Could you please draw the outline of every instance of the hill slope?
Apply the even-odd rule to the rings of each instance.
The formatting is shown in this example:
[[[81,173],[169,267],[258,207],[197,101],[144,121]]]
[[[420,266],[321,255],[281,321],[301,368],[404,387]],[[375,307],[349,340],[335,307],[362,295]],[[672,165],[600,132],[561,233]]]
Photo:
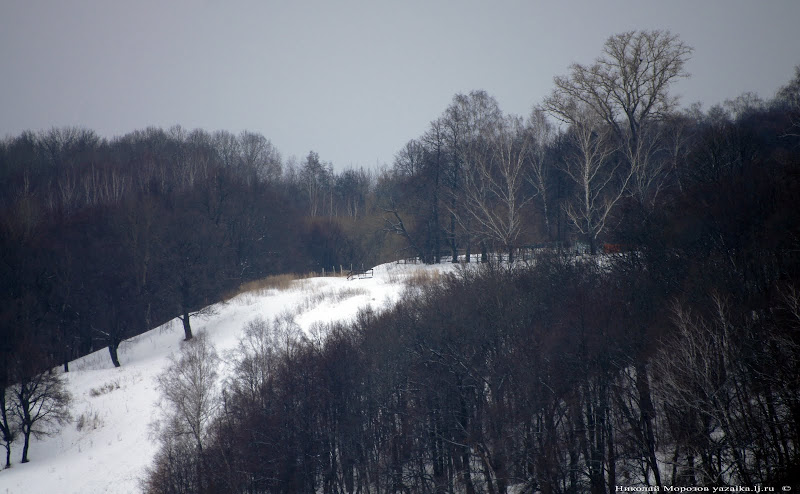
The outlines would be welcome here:
[[[168,365],[168,357],[180,348],[183,330],[179,322],[176,320],[126,341],[120,347],[121,368],[114,368],[105,349],[72,362],[66,377],[67,386],[73,397],[72,420],[57,436],[31,441],[28,464],[20,464],[21,441],[14,444],[12,469],[0,470],[0,494],[95,493],[140,493],[139,481],[154,455],[159,443],[149,435],[150,425],[159,414],[155,377]],[[268,320],[288,312],[307,334],[311,335],[318,323],[351,319],[362,308],[370,306],[376,309],[395,303],[402,293],[406,277],[420,270],[444,270],[453,268],[444,265],[434,266],[386,264],[375,268],[373,278],[348,281],[344,278],[313,278],[294,282],[289,290],[271,290],[245,293],[214,307],[214,314],[207,318],[192,321],[195,334],[205,333],[222,357],[235,347],[245,324],[259,316]]]

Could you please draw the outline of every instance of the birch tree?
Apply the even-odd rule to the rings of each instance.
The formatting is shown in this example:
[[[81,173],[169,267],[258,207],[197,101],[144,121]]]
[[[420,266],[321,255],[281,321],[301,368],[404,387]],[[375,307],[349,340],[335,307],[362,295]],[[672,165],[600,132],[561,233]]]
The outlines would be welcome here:
[[[451,104],[445,111],[442,120],[448,150],[451,154],[444,180],[449,197],[447,205],[450,215],[447,229],[453,262],[457,262],[459,246],[457,228],[460,224],[467,233],[465,234],[467,261],[470,256],[471,244],[469,219],[471,215],[464,209],[465,199],[464,187],[465,175],[474,172],[468,166],[478,160],[474,153],[486,151],[482,141],[496,129],[503,116],[496,99],[483,90],[475,90],[466,95],[460,93],[455,95]]]
[[[213,416],[217,406],[217,370],[220,361],[213,345],[202,334],[184,343],[179,357],[170,357],[170,363],[167,368],[157,379],[157,386],[170,410],[171,414],[166,432],[168,436],[181,437],[191,437],[198,451],[202,453],[206,426]]]
[[[316,152],[310,151],[300,171],[300,178],[302,185],[306,192],[309,205],[309,216],[314,217],[319,215],[323,206],[324,200],[325,189],[329,187],[330,177],[332,173],[332,167],[321,162],[319,156]]]
[[[800,137],[800,65],[795,66],[795,72],[793,78],[784,86],[780,88],[776,96],[776,102],[782,103],[789,112],[791,125],[782,135],[784,138],[791,137],[797,138]]]
[[[529,135],[525,132],[522,120],[518,117],[504,117],[497,129],[490,134],[474,141],[471,150],[465,157],[470,173],[465,174],[465,199],[463,208],[478,234],[502,245],[508,254],[509,262],[513,261],[513,250],[522,231],[522,211],[531,198],[523,194],[523,184],[525,183],[530,143]],[[464,222],[464,215],[458,217]]]
[[[542,207],[543,217],[547,234],[549,237],[551,229],[551,211],[550,204],[552,200],[550,186],[550,177],[553,165],[547,160],[547,148],[552,142],[555,136],[555,128],[547,119],[547,115],[543,108],[535,107],[528,118],[526,129],[530,143],[529,152],[530,165],[526,174],[526,178],[534,191],[534,198],[538,198]]]
[[[592,112],[577,102],[573,102],[574,108],[570,111],[571,125],[569,132],[569,139],[572,144],[572,150],[567,154],[561,168],[576,184],[577,192],[573,200],[565,205],[565,213],[578,232],[587,239],[592,254],[596,253],[598,237],[603,231],[614,207],[623,196],[632,175],[631,170],[621,171],[620,161],[613,161],[612,156],[617,149],[607,126],[603,125]]]

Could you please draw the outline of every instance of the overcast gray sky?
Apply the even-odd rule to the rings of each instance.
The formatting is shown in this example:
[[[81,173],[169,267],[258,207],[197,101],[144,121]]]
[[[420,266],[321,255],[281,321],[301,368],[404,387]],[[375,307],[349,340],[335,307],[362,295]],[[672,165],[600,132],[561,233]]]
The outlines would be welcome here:
[[[527,114],[552,88],[552,77],[566,73],[570,62],[589,63],[599,55],[607,36],[633,29],[667,29],[696,49],[688,66],[692,76],[674,88],[684,106],[699,100],[707,107],[750,90],[768,99],[792,77],[794,66],[800,64],[800,0],[742,1],[595,1],[373,1],[101,0],[0,0],[0,136],[66,125],[84,126],[108,138],[150,126],[256,131],[269,138],[285,158],[294,155],[301,159],[312,149],[338,169],[391,163],[394,155],[409,139],[420,136],[457,93],[481,88],[496,97],[505,113]]]

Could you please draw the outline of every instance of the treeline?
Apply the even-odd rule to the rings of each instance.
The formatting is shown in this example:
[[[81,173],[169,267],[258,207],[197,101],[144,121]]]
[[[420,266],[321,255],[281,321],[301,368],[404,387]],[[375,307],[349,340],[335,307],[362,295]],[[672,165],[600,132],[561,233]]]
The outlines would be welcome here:
[[[525,118],[503,113],[495,99],[483,90],[458,95],[421,136],[408,142],[396,156],[391,189],[381,191],[388,229],[404,238],[409,252],[425,261],[456,260],[458,255],[505,251],[513,253],[516,248],[545,246],[589,253],[599,253],[607,243],[612,250],[635,247],[636,241],[621,238],[615,230],[635,212],[639,221],[674,202],[678,195],[700,183],[712,183],[751,160],[764,159],[759,154],[795,149],[798,126],[800,76],[793,79],[770,101],[748,92],[704,111],[699,103],[682,110],[671,92],[673,84],[688,75],[683,68],[692,51],[678,37],[663,31],[635,31],[609,37],[602,54],[592,65],[572,64],[569,74],[554,78],[555,87]]]
[[[598,62],[587,67],[576,63],[527,121],[503,115],[492,98],[482,90],[458,96],[422,137],[411,141],[397,157],[391,179],[377,184],[386,230],[399,235],[412,255],[430,262],[506,250],[510,261],[519,246],[539,247],[533,264],[485,263],[479,271],[466,269],[442,282],[413,286],[399,304],[380,313],[364,312],[353,325],[330,325],[325,340],[306,341],[290,320],[252,321],[233,361],[234,369],[204,421],[179,416],[176,421],[203,425],[192,435],[175,423],[161,436],[162,446],[143,486],[150,493],[207,492],[490,492],[616,492],[617,486],[800,486],[800,291],[800,218],[796,206],[800,191],[800,73],[769,102],[749,93],[708,110],[678,110],[667,88],[680,76],[691,50],[667,32],[632,32],[610,37]],[[597,253],[605,248],[609,255],[574,257],[573,252]],[[565,125],[557,130],[544,116],[555,116]]]
[[[317,271],[374,262],[381,256],[380,217],[375,218],[374,191],[378,175],[370,170],[347,170],[337,173],[313,151],[302,161],[284,160],[266,137],[253,133],[206,132],[175,127],[168,130],[150,128],[107,140],[84,128],[57,128],[36,133],[27,132],[0,140],[0,385],[1,389],[41,370],[63,364],[65,372],[70,360],[106,346],[115,365],[120,365],[116,350],[122,341],[178,316],[183,320],[186,339],[191,338],[191,318],[196,312],[221,299],[244,282],[277,273]]]

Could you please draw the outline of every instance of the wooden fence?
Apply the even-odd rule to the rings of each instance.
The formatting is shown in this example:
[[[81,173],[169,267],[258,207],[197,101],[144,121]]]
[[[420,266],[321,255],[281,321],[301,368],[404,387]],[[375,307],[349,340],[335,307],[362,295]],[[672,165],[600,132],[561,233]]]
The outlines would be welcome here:
[[[347,276],[347,280],[373,278],[374,272],[372,268],[364,270],[351,270]]]

